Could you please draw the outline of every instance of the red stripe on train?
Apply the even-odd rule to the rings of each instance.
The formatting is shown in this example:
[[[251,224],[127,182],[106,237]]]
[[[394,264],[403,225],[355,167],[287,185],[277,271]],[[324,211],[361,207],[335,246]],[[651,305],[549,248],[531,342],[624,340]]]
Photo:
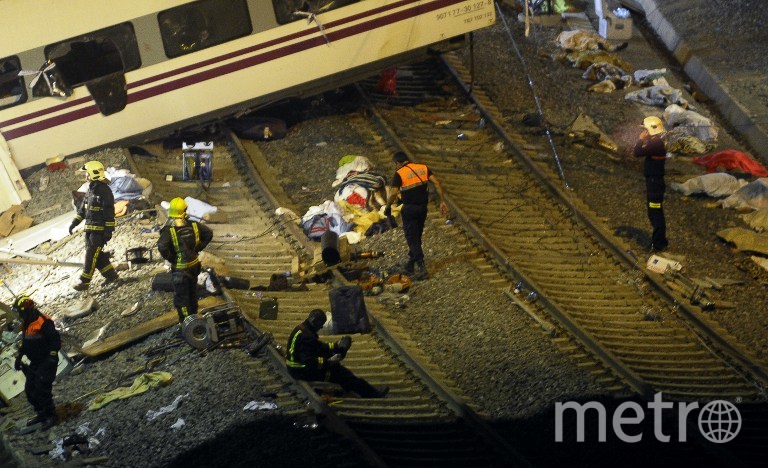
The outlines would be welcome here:
[[[129,94],[128,99],[129,104],[199,83],[316,47],[326,45],[325,39],[321,36],[192,75],[136,92]],[[441,0],[427,5],[418,5],[412,8],[395,13],[383,18],[379,18],[338,31],[325,33],[331,42],[356,35],[457,3],[465,0]],[[308,30],[227,54],[222,56],[158,75],[129,84],[129,89],[202,67],[297,38],[316,33],[316,30]],[[3,136],[8,141],[87,117],[99,113],[98,108],[94,105],[4,132]],[[0,123],[0,128],[84,103],[88,101],[93,101],[91,97],[84,97]],[[369,16],[376,10],[372,10],[367,12],[323,25],[328,28],[353,21],[358,18]],[[380,12],[419,0],[406,0],[377,9]]]

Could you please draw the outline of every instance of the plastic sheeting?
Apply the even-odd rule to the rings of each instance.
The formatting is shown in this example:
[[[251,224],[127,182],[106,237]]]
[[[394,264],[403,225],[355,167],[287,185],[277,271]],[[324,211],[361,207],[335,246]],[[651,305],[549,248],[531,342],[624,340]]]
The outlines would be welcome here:
[[[760,178],[746,185],[727,198],[722,201],[723,208],[747,209],[759,209],[768,208],[768,178]]]
[[[729,228],[717,232],[718,237],[734,244],[739,251],[748,251],[768,255],[768,235],[756,233],[750,230],[742,228]]]
[[[735,150],[726,150],[691,159],[694,163],[705,167],[708,173],[714,172],[720,168],[727,170],[738,170],[752,175],[758,177],[768,177],[768,170],[745,153]]]
[[[667,108],[674,103],[682,108],[692,108],[689,104],[683,97],[682,91],[670,86],[651,86],[649,87],[627,93],[624,98],[628,100],[642,103],[647,105]]]
[[[734,176],[724,173],[714,173],[698,176],[690,179],[683,183],[671,183],[670,185],[673,190],[683,193],[684,195],[701,194],[705,194],[712,197],[726,197],[731,195],[749,182],[738,179]]]
[[[668,131],[675,128],[681,128],[685,130],[685,134],[693,136],[706,143],[715,142],[718,136],[718,129],[711,120],[691,110],[687,110],[676,104],[672,104],[665,109],[663,113],[663,117]]]
[[[751,228],[758,232],[768,231],[768,208],[755,211],[741,216],[740,216]]]

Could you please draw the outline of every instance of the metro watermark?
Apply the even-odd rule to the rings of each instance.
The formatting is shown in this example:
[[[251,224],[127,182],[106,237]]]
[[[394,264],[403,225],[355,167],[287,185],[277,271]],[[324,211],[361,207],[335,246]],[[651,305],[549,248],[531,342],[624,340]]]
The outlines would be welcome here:
[[[713,443],[725,443],[734,439],[739,433],[742,423],[741,415],[736,406],[726,400],[715,400],[704,405],[698,413],[698,427],[702,436]],[[563,442],[564,425],[563,416],[567,410],[572,410],[576,417],[576,442],[585,442],[587,411],[597,412],[597,432],[598,442],[607,442],[607,410],[602,403],[595,401],[581,403],[569,401],[555,403],[555,442]],[[647,409],[653,413],[653,433],[657,441],[664,443],[672,441],[672,435],[665,432],[663,425],[664,410],[673,410],[677,406],[677,442],[686,442],[688,437],[687,431],[689,414],[699,409],[699,402],[674,402],[662,400],[662,392],[654,394],[653,401],[647,402]],[[613,432],[618,439],[626,443],[636,443],[641,441],[644,435],[642,428],[634,427],[644,422],[646,412],[642,405],[633,401],[627,401],[620,404],[615,410],[611,418],[611,425]]]

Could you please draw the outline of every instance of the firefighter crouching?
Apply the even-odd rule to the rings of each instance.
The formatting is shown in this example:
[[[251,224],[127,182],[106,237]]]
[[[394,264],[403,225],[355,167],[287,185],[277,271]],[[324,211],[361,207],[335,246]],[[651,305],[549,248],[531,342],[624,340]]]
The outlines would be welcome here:
[[[27,296],[20,296],[15,299],[12,307],[13,311],[20,315],[22,322],[22,340],[20,350],[15,362],[15,369],[23,371],[26,379],[25,388],[26,397],[36,412],[36,416],[27,422],[27,427],[41,423],[41,430],[46,430],[56,424],[56,416],[52,393],[52,386],[55,379],[58,365],[58,353],[61,348],[61,338],[52,321],[48,316],[40,312],[31,298]],[[26,365],[22,361],[23,355],[29,359],[30,364]]]
[[[213,231],[203,224],[187,219],[187,206],[183,198],[174,198],[170,203],[168,214],[170,219],[167,225],[161,230],[157,246],[162,257],[171,263],[174,292],[174,305],[178,312],[180,325],[189,315],[195,315],[198,309],[197,288],[197,278],[201,271],[201,263],[197,254],[204,249],[213,238]]]
[[[69,233],[72,234],[75,228],[85,218],[85,241],[86,253],[84,267],[80,277],[80,283],[72,287],[78,291],[84,291],[88,289],[97,268],[105,279],[105,285],[117,280],[118,276],[107,254],[103,250],[107,242],[111,239],[115,226],[114,197],[106,177],[103,164],[97,161],[89,161],[82,166],[80,170],[86,172],[89,183],[88,190],[69,228]]]
[[[341,360],[345,357],[352,343],[351,337],[345,336],[335,343],[327,343],[320,341],[317,333],[323,326],[327,319],[325,312],[319,309],[313,309],[307,319],[294,329],[288,338],[286,362],[287,368],[292,377],[296,379],[310,381],[328,381],[338,384],[347,392],[354,392],[364,398],[384,398],[390,389],[386,386],[374,387],[365,380],[356,376],[341,364]]]

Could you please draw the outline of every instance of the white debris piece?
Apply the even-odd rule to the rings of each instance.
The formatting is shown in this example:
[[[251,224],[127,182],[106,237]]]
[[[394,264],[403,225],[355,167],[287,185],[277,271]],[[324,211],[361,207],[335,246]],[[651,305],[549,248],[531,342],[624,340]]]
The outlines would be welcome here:
[[[263,401],[258,402],[256,401],[250,401],[242,410],[249,410],[253,411],[262,410],[274,410],[278,408],[278,407],[275,403]]]
[[[174,430],[178,430],[179,429],[185,425],[185,423],[184,419],[180,418],[178,418],[176,422],[172,425],[169,427]]]
[[[173,402],[170,405],[163,407],[156,411],[152,410],[148,410],[146,414],[146,418],[151,421],[164,414],[168,413],[177,409],[180,404],[182,399],[189,396],[189,393],[177,396]]]

